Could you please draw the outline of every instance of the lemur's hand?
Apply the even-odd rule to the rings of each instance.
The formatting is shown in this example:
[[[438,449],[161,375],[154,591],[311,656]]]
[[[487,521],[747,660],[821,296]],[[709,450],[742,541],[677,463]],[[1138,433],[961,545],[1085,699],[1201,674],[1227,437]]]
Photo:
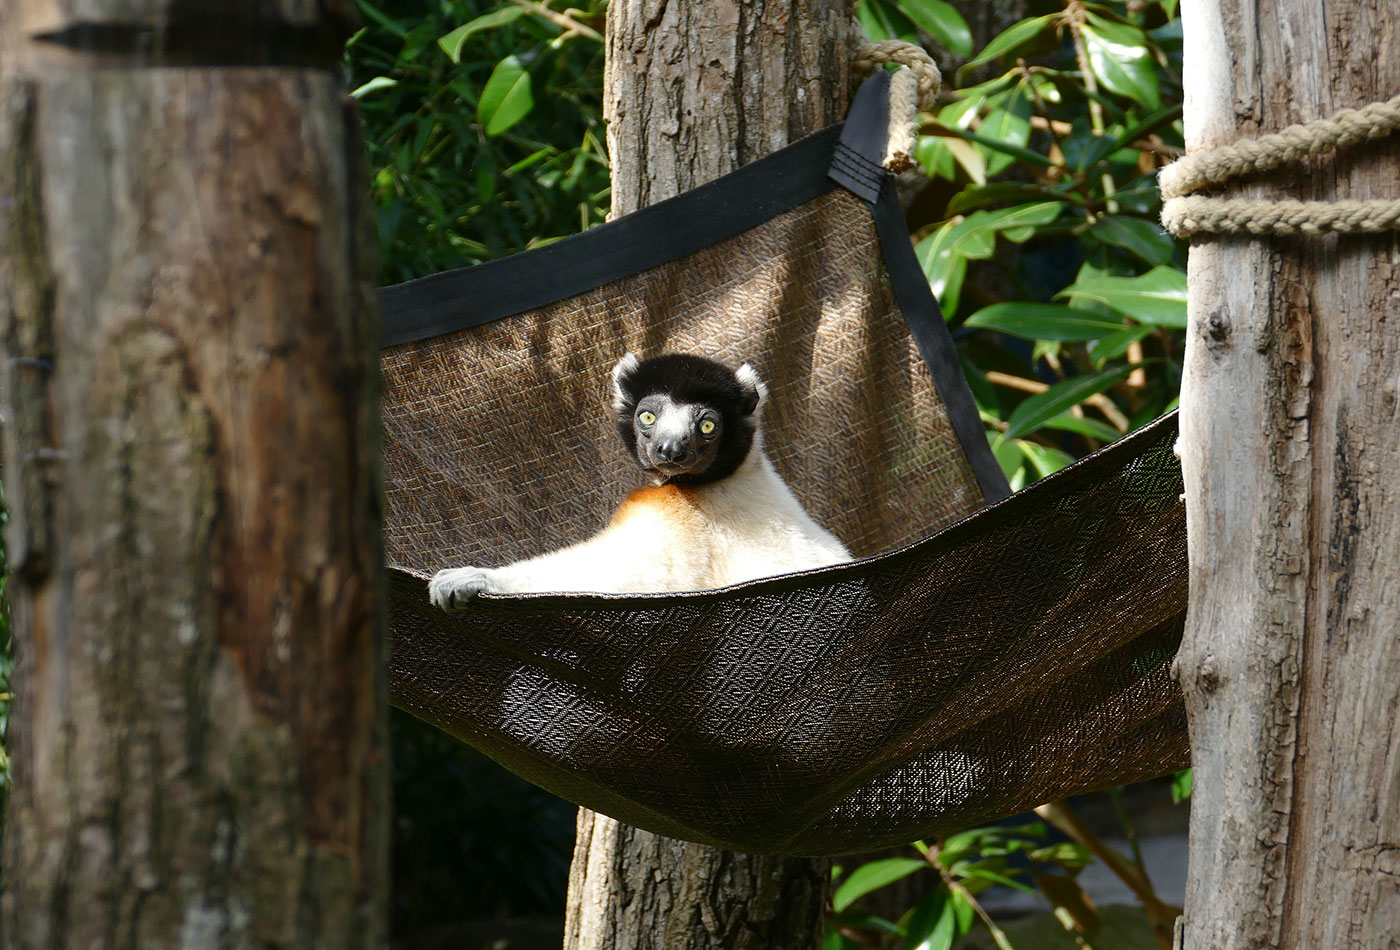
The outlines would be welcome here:
[[[470,567],[441,570],[429,582],[429,596],[432,604],[445,610],[461,609],[479,593],[500,593],[505,591],[496,577],[497,572],[490,569]]]

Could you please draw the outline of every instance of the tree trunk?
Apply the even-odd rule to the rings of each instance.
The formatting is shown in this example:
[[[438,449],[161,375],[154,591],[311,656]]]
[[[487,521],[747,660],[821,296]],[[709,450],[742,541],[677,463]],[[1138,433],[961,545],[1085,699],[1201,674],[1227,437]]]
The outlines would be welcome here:
[[[614,217],[694,188],[844,118],[848,79],[849,0],[740,0],[728,3],[615,0],[609,5],[605,103],[612,172],[612,212]],[[831,862],[746,855],[660,837],[581,809],[569,890],[565,943],[567,950],[715,948],[721,950],[798,949],[820,945]]]
[[[0,322],[7,358],[1,364],[14,642],[13,786],[6,826],[0,944],[13,948],[370,948],[386,945],[387,785],[381,610],[376,318],[360,195],[367,193],[355,114],[344,103],[336,70],[348,3],[283,4],[285,19],[259,20],[277,6],[95,1],[80,4],[82,24],[64,19],[74,5],[35,1],[0,6]]]
[[[1400,245],[1390,236],[1196,240],[1190,256],[1190,325],[1182,399],[1182,443],[1190,542],[1192,598],[1180,665],[1190,719],[1195,774],[1183,946],[1190,948],[1393,948],[1400,929],[1400,718],[1400,427],[1396,421],[1400,374]],[[1400,87],[1400,38],[1392,0],[1186,0],[1186,134],[1190,149],[1216,145],[1389,97]],[[1395,197],[1400,144],[1394,139],[1309,162],[1301,171],[1270,173],[1239,192],[1244,196],[1328,199]]]
[[[852,5],[850,0],[735,0],[720,3],[649,0],[613,0],[608,9],[604,104],[611,169],[612,217],[661,201],[721,176],[845,118]]]

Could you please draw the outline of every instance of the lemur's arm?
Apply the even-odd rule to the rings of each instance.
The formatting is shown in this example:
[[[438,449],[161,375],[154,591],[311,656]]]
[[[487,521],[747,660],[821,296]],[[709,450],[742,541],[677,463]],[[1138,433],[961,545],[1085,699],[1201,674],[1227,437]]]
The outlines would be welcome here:
[[[459,609],[478,593],[566,592],[621,592],[665,589],[666,580],[658,562],[660,536],[634,518],[620,524],[615,523],[589,540],[498,568],[464,567],[439,571],[428,585],[432,604],[445,609]]]

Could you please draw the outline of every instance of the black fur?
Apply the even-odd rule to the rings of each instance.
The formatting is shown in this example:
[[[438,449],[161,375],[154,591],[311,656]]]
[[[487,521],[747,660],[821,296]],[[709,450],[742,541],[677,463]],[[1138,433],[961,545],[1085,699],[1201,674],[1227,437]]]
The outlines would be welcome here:
[[[718,450],[705,469],[673,476],[669,481],[681,485],[698,485],[716,481],[732,474],[746,458],[753,445],[756,422],[754,414],[759,401],[758,390],[739,381],[734,370],[715,360],[688,354],[663,354],[640,361],[634,370],[617,380],[624,397],[617,414],[618,430],[629,454],[640,462],[634,416],[638,402],[652,394],[668,394],[676,401],[704,405],[719,412],[723,421]]]

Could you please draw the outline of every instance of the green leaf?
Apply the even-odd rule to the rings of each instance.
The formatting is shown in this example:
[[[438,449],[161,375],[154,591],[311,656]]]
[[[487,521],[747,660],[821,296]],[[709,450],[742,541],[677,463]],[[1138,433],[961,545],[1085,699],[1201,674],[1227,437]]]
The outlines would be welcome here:
[[[987,243],[985,252],[979,255],[967,254],[982,259],[990,257],[994,247],[994,236],[998,233],[1017,243],[1027,240],[1033,232],[1034,228],[1050,224],[1057,219],[1063,206],[1061,202],[1051,201],[1027,204],[991,211],[979,211],[967,216],[961,226],[964,240]]]
[[[439,38],[437,42],[453,63],[459,63],[463,46],[467,38],[479,31],[494,28],[508,24],[518,19],[527,11],[521,6],[509,6],[504,8],[479,16]]]
[[[1171,782],[1171,791],[1173,803],[1179,803],[1191,797],[1193,785],[1193,770],[1189,768],[1173,774]]]
[[[1007,440],[998,433],[991,443],[993,453],[1008,480],[1012,480],[1017,473],[1023,471],[1024,456],[1017,442],[1011,440]]]
[[[1165,126],[1170,125],[1180,119],[1182,108],[1181,103],[1171,103],[1143,117],[1136,122],[1126,126],[1113,136],[1113,150],[1128,147],[1138,140],[1155,133]]]
[[[367,94],[379,89],[395,87],[398,83],[396,80],[386,76],[376,76],[349,93],[352,98],[358,99]]]
[[[916,156],[931,177],[941,177],[951,181],[955,178],[954,155],[948,144],[953,140],[951,136],[940,136],[926,135],[921,137],[916,150]],[[937,121],[948,128],[964,128],[976,118],[979,100],[969,98],[952,103],[939,111]],[[985,167],[981,154],[971,149],[976,155],[976,159]]]
[[[1011,415],[1005,435],[1006,439],[1013,439],[1038,429],[1047,421],[1058,416],[1092,396],[1102,392],[1126,377],[1134,367],[1122,366],[1095,373],[1082,374],[1054,385],[1044,392],[1031,397],[1022,402]]]
[[[1122,434],[1112,426],[1093,418],[1076,416],[1067,411],[1041,424],[1043,428],[1071,432],[1108,442],[1116,441]]]
[[[1026,440],[1017,440],[1024,455],[1036,471],[1039,477],[1045,477],[1071,464],[1075,461],[1074,457],[1065,452]]]
[[[1044,863],[1052,863],[1066,868],[1075,869],[1084,867],[1093,862],[1093,856],[1084,846],[1068,841],[1062,841],[1034,850],[1029,854],[1032,861]]]
[[[938,113],[936,121],[951,130],[966,130],[976,118],[983,98],[970,96],[943,107]]]
[[[1151,331],[1151,326],[1143,324],[1125,327],[1116,333],[1109,334],[1093,342],[1089,348],[1089,353],[1096,365],[1101,366],[1108,361],[1122,356],[1133,344],[1146,337]]]
[[[948,950],[957,936],[957,918],[949,889],[945,886],[940,886],[916,904],[909,916],[905,930],[906,946],[909,950]]]
[[[940,121],[934,128],[942,127],[948,131],[950,135],[976,143],[994,151],[1006,154],[1037,167],[1049,168],[1055,165],[1049,158],[1029,149],[994,139],[960,128],[950,127]]]
[[[918,40],[917,29],[912,22],[886,0],[861,0],[856,10],[857,20],[868,37],[875,42],[890,39],[897,39],[917,44]]]
[[[969,870],[969,876],[986,880],[1009,887],[1027,894],[1034,895],[1035,891],[1032,887],[1001,874],[981,869]]]
[[[1181,329],[1186,327],[1187,287],[1185,274],[1171,266],[1157,266],[1145,274],[1133,277],[1100,276],[1079,280],[1057,293],[1056,298],[1069,297],[1072,305],[1081,305],[1083,299],[1098,301],[1142,323]]]
[[[988,172],[988,160],[975,146],[961,138],[948,137],[943,140],[944,146],[966,173],[969,179],[976,185],[986,184]]]
[[[534,105],[529,72],[518,56],[512,55],[500,61],[493,70],[482,91],[478,107],[478,120],[488,137],[497,135],[507,130],[526,116]]]
[[[1097,4],[1091,7],[1086,3],[1086,20],[1088,25],[1110,41],[1125,46],[1140,46],[1146,43],[1145,33],[1142,29],[1117,17],[1107,6]]]
[[[491,152],[484,152],[479,159],[476,170],[477,180],[477,191],[481,201],[489,202],[495,197],[497,180],[497,171]]]
[[[1141,219],[1116,215],[1102,217],[1089,229],[1089,233],[1099,240],[1112,245],[1123,248],[1151,265],[1164,265],[1171,259],[1175,246],[1173,240],[1157,223]]]
[[[839,913],[866,894],[929,867],[926,861],[913,858],[896,857],[871,862],[856,868],[836,890],[833,896],[833,909]]]
[[[967,259],[988,259],[994,252],[997,233],[1003,234],[1010,240],[1019,242],[1030,238],[1034,228],[1051,222],[1057,218],[1063,205],[1058,202],[1042,202],[993,211],[981,211],[968,216],[960,222],[949,222],[915,246],[916,256],[947,316],[956,311]]]
[[[954,159],[946,143],[954,139],[948,137],[932,136],[926,135],[920,137],[914,151],[914,157],[920,164],[930,178],[942,178],[946,180],[954,180]]]
[[[959,72],[989,61],[1010,52],[1034,39],[1058,19],[1058,14],[1048,14],[1043,16],[1026,19],[1012,25],[988,43],[978,55],[960,68]]]
[[[408,31],[397,22],[380,11],[366,0],[358,0],[358,5],[360,9],[367,17],[398,37],[403,38],[408,35]]]
[[[1036,340],[1032,351],[1031,366],[1036,364],[1043,358],[1052,363],[1057,359],[1064,344],[1060,341]]]
[[[966,321],[966,325],[1005,333],[1026,339],[1047,339],[1067,341],[1082,341],[1093,340],[1124,328],[1122,322],[1068,306],[1054,304],[1013,302],[993,304],[975,313]]]
[[[1018,86],[1007,94],[983,120],[976,132],[980,139],[995,141],[1001,145],[1023,150],[1029,140],[1031,108],[1022,88]],[[1015,156],[1002,149],[993,149],[989,146],[983,145],[991,151],[987,161],[987,175],[995,176],[1015,162]]]
[[[965,256],[953,252],[952,244],[956,239],[955,234],[958,224],[949,222],[918,243],[915,248],[916,256],[929,282],[931,291],[938,300],[946,318],[956,312],[960,299],[960,292],[967,267],[967,260]]]
[[[1149,109],[1158,109],[1162,106],[1155,60],[1146,44],[1146,37],[1139,31],[1133,30],[1141,40],[1136,44],[1121,42],[1125,37],[1116,33],[1111,40],[1103,26],[1093,26],[1087,23],[1081,28],[1091,68],[1105,87],[1114,93],[1133,99]]]
[[[947,211],[950,215],[965,214],[978,209],[983,205],[1001,203],[1012,201],[1023,203],[1030,203],[1056,197],[1055,194],[1039,186],[1020,182],[995,182],[980,186],[969,186],[963,189],[950,200],[947,206]]]
[[[929,34],[946,49],[960,57],[969,57],[972,53],[972,38],[970,30],[962,15],[950,4],[939,0],[896,0],[897,7],[916,25]]]
[[[974,918],[975,910],[965,894],[961,892],[955,892],[952,896],[955,918],[959,937],[967,934],[971,928]]]

